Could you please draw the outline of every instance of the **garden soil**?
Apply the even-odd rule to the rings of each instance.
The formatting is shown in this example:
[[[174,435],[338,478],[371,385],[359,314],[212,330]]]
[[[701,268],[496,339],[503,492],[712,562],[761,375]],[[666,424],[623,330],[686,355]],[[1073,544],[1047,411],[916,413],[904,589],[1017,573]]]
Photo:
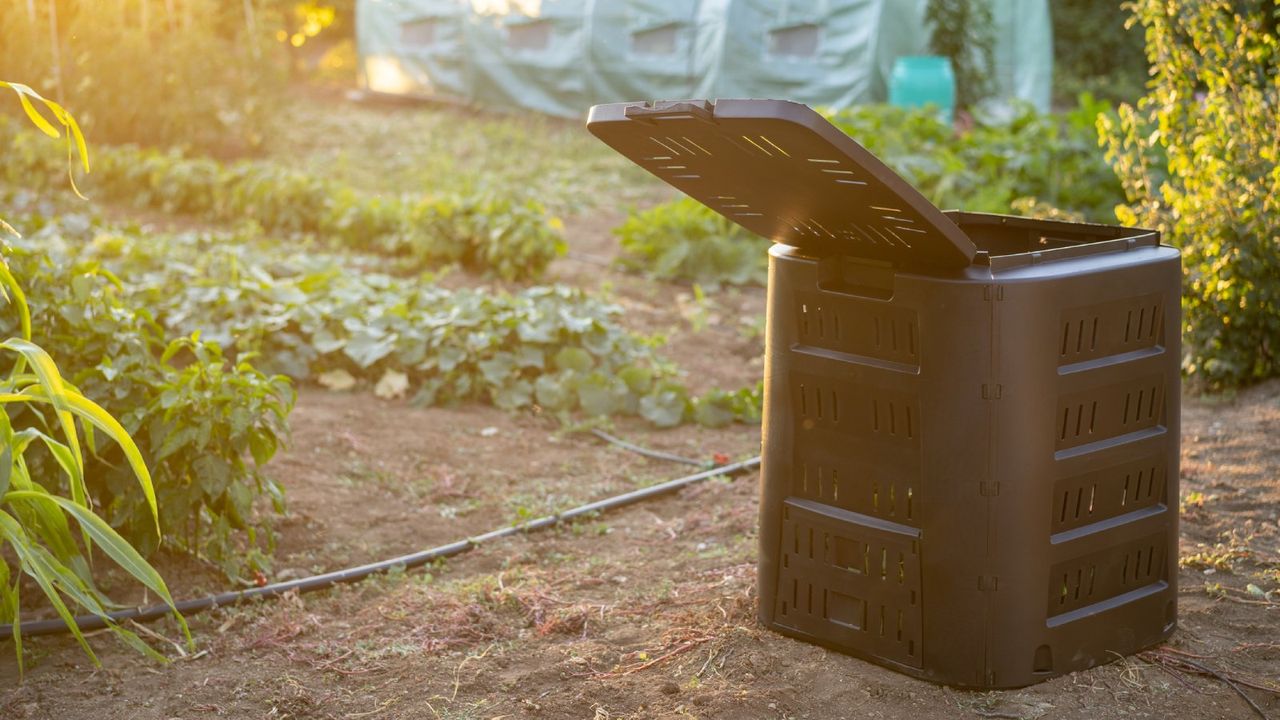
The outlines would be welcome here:
[[[148,662],[99,632],[90,641],[103,662],[99,669],[66,637],[27,638],[26,673],[20,680],[11,644],[0,644],[0,718],[478,718],[912,718],[1248,718],[1255,713],[1221,678],[1267,685],[1280,676],[1280,604],[1250,592],[1280,586],[1280,382],[1269,382],[1227,398],[1184,398],[1182,475],[1183,515],[1180,627],[1167,647],[1017,691],[967,692],[937,686],[764,630],[755,621],[756,477],[711,480],[670,496],[542,533],[497,542],[437,565],[311,594],[210,612],[190,618],[195,648],[186,648],[170,620],[148,626],[145,636],[172,662]],[[344,394],[304,387],[293,417],[293,444],[268,466],[285,484],[290,504],[267,581],[277,581],[414,551],[687,473],[686,467],[632,455],[535,413],[510,414],[488,407],[419,408],[402,399],[380,399],[365,387]],[[606,284],[636,329],[668,336],[662,350],[686,370],[693,389],[739,386],[760,376],[762,289],[722,291],[699,303],[686,289],[615,273],[603,266],[615,250],[604,231],[616,217],[570,226],[572,254],[553,269],[558,279],[598,289]],[[704,460],[748,457],[759,452],[759,427],[652,429],[628,419],[611,430],[638,443]],[[177,596],[223,589],[217,576],[192,560],[163,556],[158,561]],[[1263,712],[1280,718],[1280,697],[1242,687]],[[1187,659],[1221,677],[1191,674]]]

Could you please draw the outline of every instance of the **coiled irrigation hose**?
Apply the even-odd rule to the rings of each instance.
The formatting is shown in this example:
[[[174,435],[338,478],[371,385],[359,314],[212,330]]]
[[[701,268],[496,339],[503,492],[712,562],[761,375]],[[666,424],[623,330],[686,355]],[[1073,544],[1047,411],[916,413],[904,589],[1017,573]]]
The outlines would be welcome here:
[[[570,510],[502,528],[449,544],[377,562],[299,579],[176,602],[175,608],[184,615],[235,605],[256,598],[273,598],[292,591],[303,593],[322,589],[341,583],[348,583],[397,568],[407,569],[464,553],[491,541],[545,529],[563,522],[625,506],[676,491],[712,477],[735,474],[758,468],[761,459],[757,457],[717,467],[579,506]],[[149,606],[125,609],[107,613],[106,618],[115,623],[132,620],[142,622],[154,620],[170,614],[173,609],[163,602]],[[67,633],[71,629],[60,619],[26,621],[20,624],[21,636],[33,636]],[[108,622],[101,616],[90,614],[74,617],[81,632],[106,628]],[[651,451],[626,443],[622,446],[650,457],[701,465],[698,461]],[[0,641],[13,637],[13,625],[0,625]]]

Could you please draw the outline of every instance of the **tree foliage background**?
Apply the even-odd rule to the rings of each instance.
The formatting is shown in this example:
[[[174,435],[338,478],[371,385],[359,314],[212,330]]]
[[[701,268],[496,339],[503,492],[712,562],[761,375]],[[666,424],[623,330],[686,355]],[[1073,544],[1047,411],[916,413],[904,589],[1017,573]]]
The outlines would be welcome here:
[[[1120,0],[1052,0],[1050,4],[1053,26],[1054,54],[1054,90],[1055,104],[1071,104],[1083,91],[1108,102],[1132,102],[1143,95],[1147,78],[1142,26],[1128,26],[1129,14]]]
[[[278,128],[276,119],[286,98],[290,79],[344,77],[354,72],[354,48],[350,41],[354,0],[331,2],[278,0],[9,0],[0,5],[0,77],[22,78],[55,99],[74,103],[81,121],[96,143],[128,143],[185,148],[222,157],[255,154]]]
[[[1276,30],[1279,8],[1270,0],[1138,0],[1125,5],[1145,31],[1147,57],[1153,69],[1148,92],[1135,106],[1121,105],[1117,118],[1099,116],[1099,131],[1129,200],[1116,211],[1123,223],[1158,228],[1166,241],[1183,249],[1184,287],[1183,314],[1184,370],[1209,388],[1236,385],[1280,374],[1280,163],[1280,53]]]

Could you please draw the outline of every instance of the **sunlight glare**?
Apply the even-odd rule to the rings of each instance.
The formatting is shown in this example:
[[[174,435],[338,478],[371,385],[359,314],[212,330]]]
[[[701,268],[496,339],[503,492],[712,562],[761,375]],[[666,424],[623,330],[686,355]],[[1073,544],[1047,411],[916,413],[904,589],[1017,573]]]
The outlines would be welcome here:
[[[541,17],[542,0],[470,0],[474,13],[485,15],[506,15],[519,14],[528,17]]]
[[[384,56],[370,56],[365,58],[364,65],[368,88],[372,91],[399,94],[407,93],[414,90],[415,84],[413,80],[403,69],[398,59]]]

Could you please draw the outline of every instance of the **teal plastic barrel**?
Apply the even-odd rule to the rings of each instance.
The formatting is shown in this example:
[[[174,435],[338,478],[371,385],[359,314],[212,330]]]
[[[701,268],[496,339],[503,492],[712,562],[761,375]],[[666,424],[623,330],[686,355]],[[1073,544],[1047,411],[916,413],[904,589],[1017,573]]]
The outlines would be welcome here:
[[[943,120],[950,123],[954,116],[956,89],[955,78],[949,59],[942,56],[906,56],[896,59],[890,79],[889,102],[894,106],[912,108],[936,105]]]

